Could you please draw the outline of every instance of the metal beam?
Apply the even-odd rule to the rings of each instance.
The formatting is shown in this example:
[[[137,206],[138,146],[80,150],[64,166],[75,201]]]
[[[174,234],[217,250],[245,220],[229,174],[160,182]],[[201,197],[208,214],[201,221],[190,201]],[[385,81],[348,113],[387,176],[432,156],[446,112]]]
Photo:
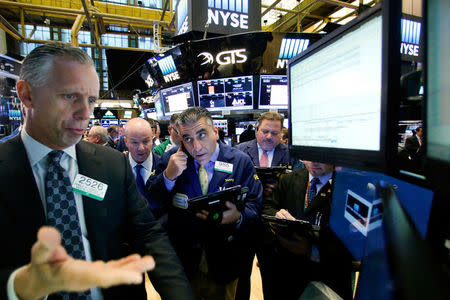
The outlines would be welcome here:
[[[349,3],[337,0],[322,0],[320,1],[328,4],[332,4],[337,6],[346,7],[352,9],[358,9],[359,7],[359,6]]]
[[[297,11],[290,9],[280,8],[276,7],[278,8],[273,8],[272,10],[280,11],[288,13],[293,13],[297,14]],[[313,18],[320,19],[324,19],[325,17],[313,14],[309,14],[306,16]],[[264,8],[270,7],[267,5],[260,5]]]
[[[176,17],[176,13],[174,13],[171,20],[170,25],[169,23],[169,28],[170,28],[174,27],[175,17]],[[177,0],[175,7],[175,11],[177,11],[180,0]]]
[[[271,4],[266,10],[262,12],[261,17],[262,17],[275,7],[281,0],[277,0]]]
[[[88,24],[90,29],[91,35],[94,39],[95,44],[98,48],[99,46],[99,38],[97,37],[95,29],[91,21],[91,20],[86,0],[81,0]]]
[[[0,28],[1,28],[12,36],[16,39],[18,40],[22,40],[25,38],[6,20],[1,14],[0,16]]]
[[[167,4],[172,0],[165,0],[163,6],[163,10],[162,12],[160,21],[163,21],[164,19],[165,12],[167,11]]]
[[[73,24],[71,30],[71,44],[75,46],[79,46],[78,37],[79,30],[81,29],[85,16],[81,14],[79,15],[78,15]]]
[[[305,13],[304,12],[309,9],[315,4],[322,0],[313,0],[309,1],[305,0],[298,6],[296,6],[300,9],[294,14],[276,26],[273,30],[274,31],[281,27],[285,24],[293,19],[299,14],[303,13],[306,15],[308,13]],[[301,6],[303,7],[300,7]]]

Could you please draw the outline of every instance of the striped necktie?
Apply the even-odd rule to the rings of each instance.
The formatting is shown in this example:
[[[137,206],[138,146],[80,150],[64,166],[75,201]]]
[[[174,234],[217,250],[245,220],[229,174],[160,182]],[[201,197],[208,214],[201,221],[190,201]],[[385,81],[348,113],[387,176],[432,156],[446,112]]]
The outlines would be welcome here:
[[[199,180],[203,196],[204,195],[208,193],[209,182],[207,172],[204,166],[202,164],[199,168],[198,172]]]

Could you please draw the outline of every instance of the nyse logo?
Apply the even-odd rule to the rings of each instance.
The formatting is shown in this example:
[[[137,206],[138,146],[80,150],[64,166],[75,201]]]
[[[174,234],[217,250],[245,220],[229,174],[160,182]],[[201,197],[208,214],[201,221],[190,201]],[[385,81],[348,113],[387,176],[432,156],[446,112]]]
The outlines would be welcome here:
[[[180,77],[178,71],[172,73],[165,75],[164,74],[164,79],[166,83],[180,79]]]
[[[218,64],[223,65],[241,63],[243,63],[247,61],[247,57],[245,53],[247,49],[237,49],[235,50],[222,51],[216,55],[215,60]],[[214,62],[214,58],[212,54],[208,52],[202,52],[196,57],[203,57],[203,61],[201,65],[209,64],[213,64]]]
[[[220,1],[208,0],[208,23],[210,24],[214,23],[216,25],[225,27],[230,26],[234,28],[248,29],[248,22],[249,0],[240,0]]]
[[[408,44],[406,43],[401,43],[401,54],[415,56],[419,56],[419,45]]]
[[[235,28],[248,29],[248,15],[216,10],[208,9],[208,23],[226,27],[230,26]]]
[[[154,81],[152,77],[149,75],[148,74],[146,81],[145,79],[145,83],[146,83],[148,87],[152,87],[154,85]]]

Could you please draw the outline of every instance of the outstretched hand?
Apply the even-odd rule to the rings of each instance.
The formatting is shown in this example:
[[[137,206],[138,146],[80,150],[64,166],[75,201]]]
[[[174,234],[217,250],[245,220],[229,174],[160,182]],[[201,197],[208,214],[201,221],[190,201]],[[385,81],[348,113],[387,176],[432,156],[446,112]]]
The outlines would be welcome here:
[[[17,295],[22,299],[39,299],[45,296],[56,292],[63,291],[78,292],[87,290],[93,287],[107,288],[115,285],[128,284],[138,284],[142,282],[143,278],[142,274],[147,271],[152,270],[155,266],[154,259],[150,256],[141,257],[137,253],[118,260],[112,260],[107,262],[99,261],[92,262],[75,259],[69,256],[61,244],[61,237],[59,233],[55,228],[44,226],[38,231],[38,240],[33,246],[31,252],[31,263],[19,271],[15,279],[14,286]]]

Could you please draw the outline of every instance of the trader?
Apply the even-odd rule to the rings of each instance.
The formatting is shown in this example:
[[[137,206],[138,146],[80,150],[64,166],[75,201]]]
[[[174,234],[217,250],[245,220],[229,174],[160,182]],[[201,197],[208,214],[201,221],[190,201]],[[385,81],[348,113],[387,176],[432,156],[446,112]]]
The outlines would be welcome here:
[[[318,238],[301,236],[295,233],[291,236],[277,235],[274,243],[266,243],[261,254],[265,256],[260,261],[260,265],[263,282],[264,299],[298,299],[308,283],[314,280],[324,282],[344,299],[351,299],[351,256],[340,244],[336,237],[331,232],[328,225],[331,203],[331,185],[333,166],[326,164],[308,161],[304,161],[306,168],[297,170],[282,176],[278,184],[271,195],[263,198],[263,214],[291,220],[300,219],[306,220],[313,224],[320,226]],[[284,267],[289,264],[289,271]]]
[[[259,218],[262,193],[262,187],[249,157],[241,152],[222,143],[218,143],[218,131],[214,126],[209,112],[204,108],[198,107],[188,109],[181,114],[178,121],[179,130],[182,141],[181,146],[171,155],[166,168],[159,176],[160,184],[153,184],[150,194],[161,199],[170,198],[169,221],[168,225],[169,235],[180,258],[196,295],[197,299],[234,299],[239,268],[242,259],[248,256],[246,228]],[[220,225],[212,222],[207,211],[201,211],[194,215],[189,209],[188,199],[236,185],[249,187],[244,209],[240,210],[231,202],[227,201],[225,210]]]
[[[125,156],[120,152],[80,140],[87,126],[99,93],[99,82],[93,61],[85,52],[68,44],[58,42],[45,44],[34,49],[23,61],[20,77],[17,83],[17,92],[20,100],[27,110],[25,127],[18,136],[0,145],[0,242],[1,246],[0,277],[1,290],[0,298],[41,299],[48,295],[62,299],[146,299],[144,284],[129,286],[143,281],[142,272],[152,269],[153,265],[152,255],[156,263],[154,270],[148,274],[156,289],[164,299],[192,299],[192,294],[181,265],[161,225],[156,221],[148,208],[146,201],[140,196],[129,164]]]
[[[178,120],[179,114],[173,114],[170,119],[170,125],[168,126],[168,130],[170,135],[169,139],[157,146],[153,148],[153,152],[161,156],[162,155],[166,152],[173,148],[174,146],[178,146],[180,142],[180,138],[178,134],[176,125]]]
[[[281,142],[283,118],[280,114],[272,112],[263,113],[258,120],[256,135],[256,139],[235,146],[240,150],[249,155],[252,161],[255,166],[267,167],[283,165],[287,165],[289,162],[289,156],[288,147]]]
[[[150,185],[155,175],[155,168],[159,162],[160,156],[156,154],[152,153],[153,141],[153,135],[151,126],[149,122],[141,118],[132,118],[126,125],[124,139],[126,145],[129,150],[127,156],[136,179],[137,186],[142,195],[147,199],[150,208],[154,216],[158,219],[165,213],[161,204],[151,200],[146,190],[146,186]]]

